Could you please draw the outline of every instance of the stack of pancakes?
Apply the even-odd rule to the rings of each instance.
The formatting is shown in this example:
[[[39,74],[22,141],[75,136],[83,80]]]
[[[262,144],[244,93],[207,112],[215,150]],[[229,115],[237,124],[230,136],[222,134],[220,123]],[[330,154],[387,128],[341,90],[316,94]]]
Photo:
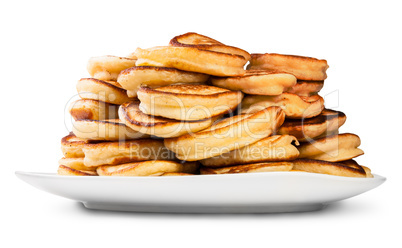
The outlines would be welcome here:
[[[282,171],[300,171],[352,177],[372,177],[369,169],[356,163],[352,158],[364,154],[359,148],[360,140],[357,135],[348,133],[339,134],[338,130],[346,121],[345,113],[325,108],[323,98],[317,94],[323,86],[328,66],[326,61],[308,57],[276,54],[251,54],[241,49],[226,45],[209,37],[194,33],[187,33],[173,38],[168,45],[145,49],[138,48],[126,57],[104,56],[91,58],[88,63],[88,71],[91,77],[80,79],[77,84],[77,90],[81,99],[72,103],[69,110],[74,120],[72,132],[61,140],[64,157],[59,162],[58,173],[62,175],[105,176],[180,176],[202,174],[219,174]]]

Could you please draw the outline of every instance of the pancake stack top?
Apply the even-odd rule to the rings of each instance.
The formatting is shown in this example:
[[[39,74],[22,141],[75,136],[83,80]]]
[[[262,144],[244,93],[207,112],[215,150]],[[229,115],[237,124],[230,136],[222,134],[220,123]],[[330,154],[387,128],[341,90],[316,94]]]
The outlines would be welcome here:
[[[187,33],[173,38],[168,45],[146,49],[139,49],[125,57],[110,56],[92,57],[88,63],[89,78],[81,78],[76,85],[80,98],[70,105],[69,111],[74,120],[72,132],[61,140],[64,157],[59,162],[58,174],[62,175],[103,176],[181,176],[203,174],[221,174],[278,171],[300,171],[352,177],[372,177],[370,170],[351,159],[364,153],[359,149],[360,139],[356,134],[338,134],[338,129],[346,122],[346,116],[341,112],[325,108],[323,98],[317,94],[322,89],[328,68],[327,61],[308,57],[268,53],[264,54],[251,54],[241,49],[226,45],[209,37],[194,33]]]

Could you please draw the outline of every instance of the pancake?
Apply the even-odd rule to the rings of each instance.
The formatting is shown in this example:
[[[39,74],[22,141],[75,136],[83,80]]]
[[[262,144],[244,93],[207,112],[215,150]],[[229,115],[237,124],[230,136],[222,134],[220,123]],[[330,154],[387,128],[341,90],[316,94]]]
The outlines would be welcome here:
[[[150,160],[174,160],[174,155],[163,145],[163,140],[157,139],[141,139],[137,140],[134,140],[122,142],[121,141],[111,142],[105,142],[94,144],[84,144],[83,151],[85,154],[84,165],[88,167],[96,167],[102,165],[116,165],[126,163],[136,162]]]
[[[113,56],[101,56],[95,57],[90,58],[88,62],[87,69],[91,77],[101,80],[107,80],[105,81],[111,80],[115,81],[119,73],[123,70],[131,67],[135,65],[136,60],[135,59]]]
[[[247,70],[243,76],[222,78],[222,77],[211,77],[212,84],[218,87],[225,88],[231,90],[240,90],[245,93],[249,94],[260,95],[279,95],[283,93],[286,89],[295,85],[296,83],[296,79],[293,75],[277,71],[257,70]]]
[[[160,160],[155,160],[153,161],[147,161],[110,166],[106,165],[98,167],[96,172],[101,176],[160,176],[166,173],[192,173],[198,170],[198,163],[181,163],[172,161]]]
[[[89,143],[90,143],[90,141],[86,139],[82,139],[75,136],[74,133],[70,132],[70,134],[66,136],[61,139],[61,149],[64,156],[64,157],[69,158],[77,158],[84,157],[84,154],[82,150],[84,144]]]
[[[177,137],[185,134],[198,132],[212,125],[220,116],[210,118],[196,121],[181,121],[160,117],[153,116],[145,114],[140,110],[139,105],[139,101],[135,101],[131,102],[128,102],[120,106],[119,112],[120,120],[132,129],[139,132],[164,138]]]
[[[81,158],[63,158],[59,160],[59,165],[67,166],[68,167],[72,169],[83,171],[95,171],[96,169],[96,167],[88,167],[84,165],[84,157],[79,157]]]
[[[211,167],[221,167],[242,164],[265,162],[276,161],[285,161],[292,160],[296,159],[299,155],[298,149],[292,144],[294,143],[298,145],[298,143],[294,136],[284,135],[274,135],[263,139],[243,148],[234,150],[230,152],[214,157],[213,157],[200,161],[204,166]]]
[[[358,165],[354,167],[348,166],[344,164],[336,162],[331,162],[318,160],[308,159],[297,159],[291,162],[294,170],[299,170],[307,172],[317,173],[324,174],[339,176],[350,177],[367,177],[365,170],[360,166]]]
[[[220,42],[209,37],[192,32],[189,32],[175,37],[170,41],[169,45],[179,47],[194,47],[199,49],[219,52],[238,55],[243,56],[247,61],[250,60],[250,54],[244,50],[236,47],[226,45]]]
[[[173,84],[186,83],[203,83],[207,81],[209,77],[208,75],[194,72],[190,72],[176,69],[176,68],[159,67],[149,66],[135,66],[122,71],[119,75],[117,81],[123,88],[127,90],[128,97],[136,97],[138,89],[142,86],[147,86],[152,88],[165,86]]]
[[[296,85],[293,86],[286,90],[286,92],[295,94],[301,96],[307,97],[318,94],[318,92],[322,89],[324,85],[324,81],[309,81],[297,80],[297,81]]]
[[[219,168],[201,167],[200,172],[202,175],[209,174],[224,174],[247,173],[265,172],[282,171],[288,171],[292,170],[293,165],[289,162],[267,162],[263,163],[259,163],[240,165]]]
[[[145,49],[137,48],[134,54],[138,59],[135,66],[148,66],[169,67],[176,68],[181,70],[202,73],[217,76],[239,76],[245,74],[244,67],[248,60],[243,57],[243,56],[199,49],[192,47],[180,47],[167,46],[163,47],[156,47]]]
[[[107,120],[78,120],[73,123],[73,132],[77,137],[82,139],[97,140],[115,141],[116,140],[125,140],[143,138],[149,137],[148,135],[135,131],[128,127],[118,119],[111,119]]]
[[[328,136],[336,131],[345,123],[346,119],[346,115],[342,112],[328,109],[324,109],[321,114],[315,117],[306,119],[286,119],[282,126],[279,129],[278,134],[288,134],[296,137],[297,140],[301,142],[308,141],[322,137]]]
[[[294,118],[298,119],[303,118],[309,118],[314,117],[320,114],[324,108],[324,99],[320,96],[316,95],[308,97],[301,97],[295,94],[288,93],[284,93],[277,96],[261,96],[249,95],[245,97],[241,104],[242,108],[241,113],[248,113],[260,110],[260,109],[272,106],[277,106],[281,107],[284,111],[287,118]]]
[[[321,81],[326,79],[327,77],[326,71],[329,67],[326,60],[322,60],[314,58],[301,56],[291,55],[287,55],[271,53],[266,53],[264,54],[251,54],[251,59],[247,69],[258,69],[277,70],[292,74],[298,79],[300,80]]]
[[[362,168],[365,172],[366,173],[366,177],[371,178],[373,178],[374,177],[371,172],[370,168],[367,167],[362,165],[359,165],[355,160],[351,159],[349,160],[337,162],[352,168],[358,169]]]
[[[246,114],[234,116],[221,120],[210,127],[197,133],[184,135],[176,138],[168,138],[164,140],[165,146],[176,154],[177,158],[187,161],[193,161],[200,160],[220,155],[233,150],[238,149],[256,142],[274,133],[284,120],[284,112],[278,107],[270,107],[252,114]]]
[[[345,134],[340,134],[318,139],[310,143],[302,143],[298,148],[300,153],[299,158],[304,158],[334,162],[342,161],[352,159],[365,153],[360,149],[358,147],[361,143],[360,139],[357,135],[348,133],[343,133]]]
[[[85,171],[73,169],[63,165],[59,165],[57,173],[59,175],[76,176],[97,176],[97,173],[94,171]]]
[[[192,85],[185,84],[181,85],[171,85],[154,89],[146,87],[141,87],[138,92],[138,97],[141,102],[140,107],[141,111],[148,115],[161,116],[167,118],[179,120],[186,120],[190,121],[207,119],[216,116],[224,114],[229,112],[236,107],[241,101],[244,95],[239,91],[232,91],[212,86],[204,85]]]
[[[81,99],[73,102],[69,107],[69,112],[74,119],[75,120],[87,119],[94,120],[114,119],[118,118],[118,110],[119,106],[100,101],[88,99]]]
[[[82,99],[88,99],[97,100],[113,104],[117,104],[119,105],[125,102],[132,100],[132,98],[129,98],[125,89],[121,88],[116,82],[108,81],[104,81],[93,78],[83,78],[78,81],[77,86],[77,91],[79,95]]]

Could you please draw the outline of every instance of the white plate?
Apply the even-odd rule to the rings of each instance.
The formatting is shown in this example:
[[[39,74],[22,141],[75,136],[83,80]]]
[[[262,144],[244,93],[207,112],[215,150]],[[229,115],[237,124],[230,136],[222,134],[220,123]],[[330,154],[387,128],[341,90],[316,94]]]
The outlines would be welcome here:
[[[17,177],[39,189],[83,203],[85,207],[92,209],[147,212],[175,212],[198,213],[258,213],[308,211],[317,210],[330,203],[341,200],[360,194],[376,187],[383,183],[387,178],[375,174],[373,178],[353,178],[301,172],[274,172],[239,174],[166,177],[122,177],[60,176],[56,174],[46,173],[16,172]]]

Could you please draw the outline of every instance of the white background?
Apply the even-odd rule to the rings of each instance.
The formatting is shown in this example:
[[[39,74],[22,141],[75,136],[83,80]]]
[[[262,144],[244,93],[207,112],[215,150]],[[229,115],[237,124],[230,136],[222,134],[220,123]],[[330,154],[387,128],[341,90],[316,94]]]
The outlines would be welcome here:
[[[269,246],[274,247],[313,247],[364,246],[400,247],[401,195],[401,105],[401,25],[402,21],[399,1],[226,1],[141,1],[2,1],[0,8],[1,30],[1,169],[1,247],[106,247],[149,246],[202,247],[206,246],[239,247]],[[367,154],[357,159],[360,163],[370,167],[373,172],[388,177],[387,182],[374,190],[331,206],[320,212],[266,215],[185,215],[122,213],[85,210],[79,203],[40,191],[17,179],[14,174],[15,170],[30,171],[56,172],[57,162],[61,157],[60,138],[69,133],[64,124],[64,109],[67,102],[76,94],[75,83],[82,77],[87,77],[86,64],[89,56],[114,55],[124,56],[140,47],[144,48],[167,44],[172,37],[190,31],[205,34],[227,44],[240,47],[250,52],[271,52],[309,56],[326,59],[330,66],[322,95],[326,96],[327,106],[344,111],[349,119],[340,131],[357,133],[361,138],[363,151]]]

